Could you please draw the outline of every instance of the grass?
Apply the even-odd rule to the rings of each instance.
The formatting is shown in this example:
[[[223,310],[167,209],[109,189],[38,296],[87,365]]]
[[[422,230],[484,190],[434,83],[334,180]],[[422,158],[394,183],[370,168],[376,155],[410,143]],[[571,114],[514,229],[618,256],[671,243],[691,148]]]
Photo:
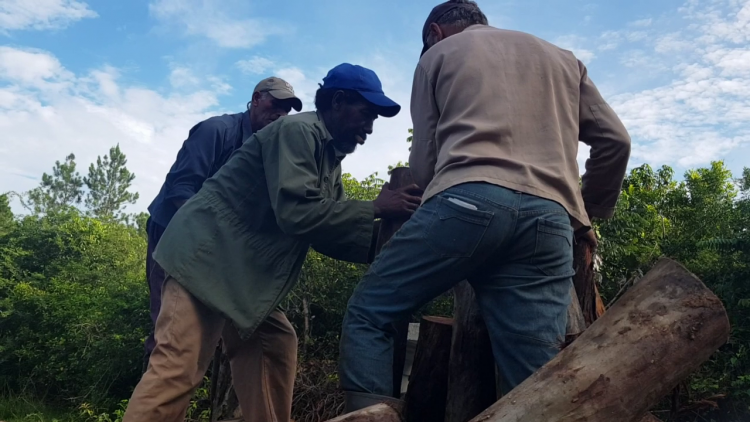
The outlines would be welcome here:
[[[35,400],[22,397],[10,397],[0,396],[0,421],[5,422],[82,422],[83,418],[75,411],[51,407]]]

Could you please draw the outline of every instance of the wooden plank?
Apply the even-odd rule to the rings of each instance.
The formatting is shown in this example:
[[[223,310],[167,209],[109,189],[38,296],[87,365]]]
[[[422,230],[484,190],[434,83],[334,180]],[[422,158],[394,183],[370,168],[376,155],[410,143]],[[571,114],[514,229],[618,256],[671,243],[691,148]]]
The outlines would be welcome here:
[[[453,320],[449,318],[427,316],[422,318],[420,325],[420,331],[405,400],[405,418],[406,422],[431,421],[443,421],[445,417],[449,365],[453,324]]]

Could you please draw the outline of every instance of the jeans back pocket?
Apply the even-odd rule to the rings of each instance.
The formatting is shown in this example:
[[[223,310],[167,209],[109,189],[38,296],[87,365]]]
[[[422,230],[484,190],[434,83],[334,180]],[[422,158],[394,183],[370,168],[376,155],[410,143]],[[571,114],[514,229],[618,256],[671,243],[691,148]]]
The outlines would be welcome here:
[[[536,244],[533,259],[533,263],[540,271],[549,276],[570,276],[574,275],[573,264],[573,230],[570,224],[552,221],[544,218],[537,218]]]
[[[494,215],[493,212],[480,210],[473,204],[467,202],[461,198],[453,198],[440,195],[432,206],[434,210],[431,224],[424,234],[425,240],[433,251],[443,257],[470,257],[474,252],[481,241]]]

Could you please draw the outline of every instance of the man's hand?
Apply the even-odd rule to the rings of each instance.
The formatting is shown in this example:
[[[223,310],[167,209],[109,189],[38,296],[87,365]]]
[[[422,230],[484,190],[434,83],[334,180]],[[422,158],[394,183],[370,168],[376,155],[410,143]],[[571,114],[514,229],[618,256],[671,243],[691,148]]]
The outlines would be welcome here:
[[[389,190],[389,184],[385,183],[377,198],[373,202],[375,209],[375,218],[387,218],[402,219],[407,218],[416,211],[420,204],[423,191],[415,184],[394,190]]]
[[[598,241],[595,232],[592,228],[588,228],[588,230],[575,233],[576,242],[584,242],[589,244],[592,249],[596,249],[598,245]]]

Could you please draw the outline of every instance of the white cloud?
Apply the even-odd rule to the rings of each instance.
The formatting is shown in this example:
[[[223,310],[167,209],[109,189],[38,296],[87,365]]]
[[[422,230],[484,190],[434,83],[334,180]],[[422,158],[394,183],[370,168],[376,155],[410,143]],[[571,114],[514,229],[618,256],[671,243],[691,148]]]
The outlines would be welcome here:
[[[0,32],[5,32],[13,30],[23,30],[32,29],[39,30],[63,28],[81,19],[98,17],[96,13],[90,9],[85,2],[73,0],[1,0],[0,5]]]
[[[643,19],[635,21],[630,23],[631,26],[638,27],[648,27],[652,25],[653,19],[649,18],[645,18],[647,19]]]
[[[600,51],[606,51],[613,50],[619,47],[624,43],[635,43],[647,39],[650,35],[648,31],[642,30],[635,31],[629,30],[623,30],[619,31],[609,30],[611,31],[606,31],[599,36],[600,44],[596,47]],[[641,24],[635,26],[645,26]]]
[[[653,53],[649,54],[641,50],[628,50],[621,54],[622,61],[633,66],[669,64],[672,79],[669,83],[638,92],[620,94],[611,99],[612,106],[619,113],[634,139],[633,163],[677,164],[686,167],[706,164],[710,161],[725,158],[735,149],[750,141],[750,49],[746,44],[750,31],[750,2],[734,0],[689,0],[681,10],[687,22],[683,31],[661,34],[653,45]]]
[[[681,36],[683,35],[678,32],[661,35],[658,37],[655,46],[655,51],[658,53],[673,53],[689,51],[694,45],[691,40],[685,39]]]
[[[235,65],[244,73],[249,74],[262,74],[275,66],[274,62],[264,57],[256,56],[249,59],[241,60],[237,61]]]
[[[59,86],[64,85],[72,78],[72,74],[64,69],[56,58],[41,51],[32,49],[24,50],[4,46],[0,46],[0,78],[32,87],[41,89],[44,88],[49,89],[53,86]]]
[[[197,86],[201,83],[201,80],[195,75],[191,69],[184,67],[175,67],[171,72],[169,77],[170,83],[174,88],[189,88]]]
[[[3,134],[3,140],[0,144],[0,192],[11,190],[24,191],[36,186],[42,173],[49,172],[54,162],[73,152],[82,171],[99,155],[107,153],[110,147],[119,144],[128,157],[128,166],[137,176],[133,187],[143,197],[135,209],[143,211],[162,185],[163,180],[190,128],[200,121],[225,111],[217,109],[219,93],[228,88],[210,77],[187,90],[174,90],[164,93],[141,87],[124,84],[117,69],[106,66],[84,74],[77,75],[65,69],[56,57],[47,52],[38,50],[24,50],[2,47],[0,53],[0,130]],[[200,78],[177,69],[172,74],[173,83],[177,81],[194,83]]]
[[[149,4],[149,9],[152,15],[167,25],[176,27],[187,35],[206,37],[221,47],[228,48],[249,48],[263,43],[268,36],[283,32],[280,28],[268,22],[258,19],[238,17],[238,13],[241,9],[242,2],[231,0],[154,0]]]
[[[584,63],[589,64],[596,56],[592,50],[582,47],[586,42],[584,38],[574,35],[567,35],[556,38],[553,43],[561,48],[572,51],[577,58]]]
[[[722,70],[722,75],[730,77],[741,77],[750,75],[750,49],[746,48],[722,48],[706,53],[706,59]]]

